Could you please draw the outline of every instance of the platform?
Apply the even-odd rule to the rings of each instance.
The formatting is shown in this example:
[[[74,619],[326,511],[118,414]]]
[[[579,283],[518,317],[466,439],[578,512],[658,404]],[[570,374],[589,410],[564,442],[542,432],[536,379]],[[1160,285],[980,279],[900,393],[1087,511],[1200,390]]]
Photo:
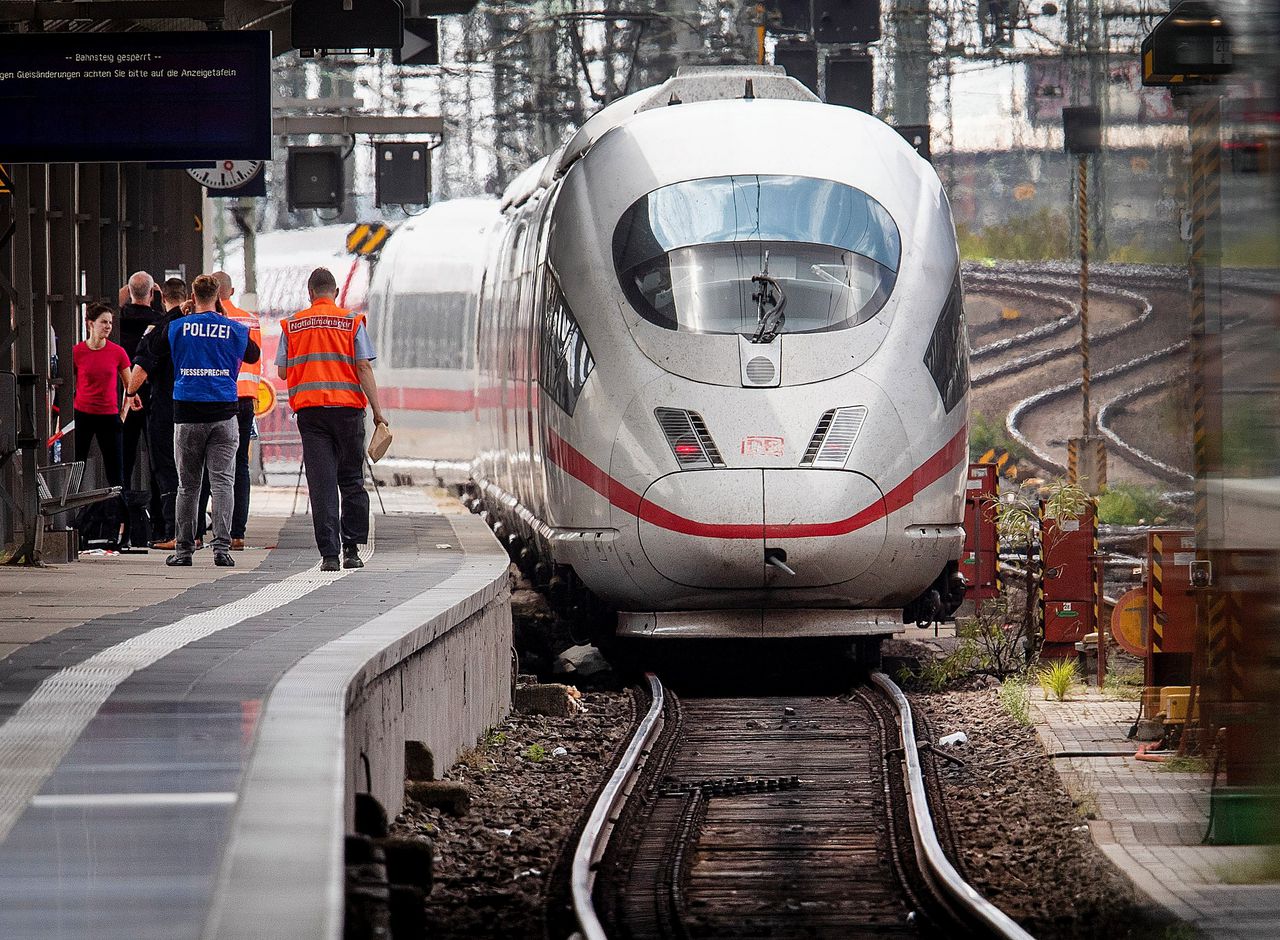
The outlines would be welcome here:
[[[1280,936],[1280,883],[1250,883],[1265,850],[1250,846],[1213,846],[1200,844],[1208,827],[1210,776],[1206,773],[1167,772],[1157,764],[1124,757],[1058,759],[1054,763],[1073,797],[1093,799],[1097,818],[1089,821],[1090,834],[1101,851],[1148,897],[1210,937],[1258,940]],[[1137,750],[1125,736],[1137,713],[1137,702],[1113,700],[1090,690],[1065,703],[1033,701],[1033,714],[1041,741],[1049,751]]]
[[[506,709],[510,634],[505,554],[475,516],[434,514],[422,489],[389,490],[387,515],[374,503],[373,534],[363,569],[321,573],[308,515],[268,515],[287,507],[287,493],[257,493],[247,543],[235,569],[213,568],[210,551],[198,552],[192,569],[166,569],[163,552],[94,558],[45,570],[0,569],[0,862],[0,938],[267,936],[340,936],[343,836],[354,790],[371,790],[397,811],[395,788],[403,779],[403,734],[427,742],[445,763]],[[365,698],[385,712],[378,685],[413,659],[419,669],[456,636],[439,671],[471,669],[471,683],[462,696],[461,677],[447,675],[400,696],[401,714],[369,717],[361,709]]]

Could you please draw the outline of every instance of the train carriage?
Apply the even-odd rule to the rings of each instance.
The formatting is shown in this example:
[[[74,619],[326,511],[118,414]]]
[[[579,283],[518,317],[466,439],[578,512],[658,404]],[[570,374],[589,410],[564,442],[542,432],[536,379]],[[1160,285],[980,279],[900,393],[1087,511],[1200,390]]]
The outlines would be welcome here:
[[[824,105],[779,69],[683,69],[667,83],[615,102],[590,119],[565,145],[512,181],[491,232],[478,285],[475,478],[479,502],[501,536],[572,604],[607,607],[619,635],[880,636],[901,629],[902,620],[946,616],[959,604],[968,402],[967,346],[954,226],[938,176],[891,128],[861,111]]]

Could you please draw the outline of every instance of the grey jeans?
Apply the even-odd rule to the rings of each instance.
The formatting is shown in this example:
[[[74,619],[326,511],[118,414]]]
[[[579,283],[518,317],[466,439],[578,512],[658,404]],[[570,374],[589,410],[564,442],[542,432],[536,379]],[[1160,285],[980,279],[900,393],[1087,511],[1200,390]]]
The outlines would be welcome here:
[[[222,421],[201,423],[180,423],[175,425],[174,451],[179,481],[176,503],[176,550],[178,555],[191,555],[194,551],[197,527],[197,513],[203,472],[207,466],[212,498],[213,544],[214,551],[230,551],[230,531],[234,500],[235,458],[239,440],[238,419],[231,417]]]

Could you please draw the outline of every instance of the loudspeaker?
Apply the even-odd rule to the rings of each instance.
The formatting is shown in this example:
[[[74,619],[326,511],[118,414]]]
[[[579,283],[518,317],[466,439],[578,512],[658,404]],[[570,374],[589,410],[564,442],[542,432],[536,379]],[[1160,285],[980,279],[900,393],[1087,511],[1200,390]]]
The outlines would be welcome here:
[[[386,204],[405,204],[426,205],[430,189],[430,163],[429,150],[425,144],[411,143],[378,143],[375,148],[376,164],[376,205],[380,207]]]
[[[813,14],[816,40],[821,43],[869,43],[881,38],[879,0],[815,0]]]
[[[343,183],[342,152],[340,147],[289,148],[287,168],[287,199],[289,209],[341,209],[343,202]]]
[[[828,58],[826,65],[826,100],[828,104],[848,106],[871,114],[873,107],[873,63],[870,56],[859,56],[842,58]]]
[[[1091,106],[1079,106],[1077,107],[1063,107],[1062,112],[1065,150],[1069,153],[1078,155],[1096,153],[1101,150],[1101,119],[1099,107]]]
[[[774,64],[784,67],[788,75],[795,78],[816,94],[818,93],[818,55],[816,46],[810,43],[785,43],[779,42],[774,49]]]

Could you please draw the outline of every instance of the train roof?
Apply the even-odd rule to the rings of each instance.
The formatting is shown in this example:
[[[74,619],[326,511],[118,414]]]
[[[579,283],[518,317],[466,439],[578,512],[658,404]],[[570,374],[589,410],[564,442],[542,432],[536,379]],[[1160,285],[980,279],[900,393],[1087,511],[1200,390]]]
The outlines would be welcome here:
[[[446,201],[435,204],[400,225],[385,245],[373,275],[370,293],[393,288],[397,293],[460,291],[470,290],[473,273],[483,262],[483,245],[490,226],[499,219],[498,200],[490,197],[473,197]]]
[[[648,110],[686,103],[752,98],[809,102],[821,102],[818,97],[779,66],[759,65],[738,65],[734,66],[686,66],[678,69],[676,75],[660,85],[641,90],[614,101],[588,119],[581,128],[554,152],[526,169],[510,183],[503,195],[501,210],[518,206],[560,177],[604,135],[637,114]]]

